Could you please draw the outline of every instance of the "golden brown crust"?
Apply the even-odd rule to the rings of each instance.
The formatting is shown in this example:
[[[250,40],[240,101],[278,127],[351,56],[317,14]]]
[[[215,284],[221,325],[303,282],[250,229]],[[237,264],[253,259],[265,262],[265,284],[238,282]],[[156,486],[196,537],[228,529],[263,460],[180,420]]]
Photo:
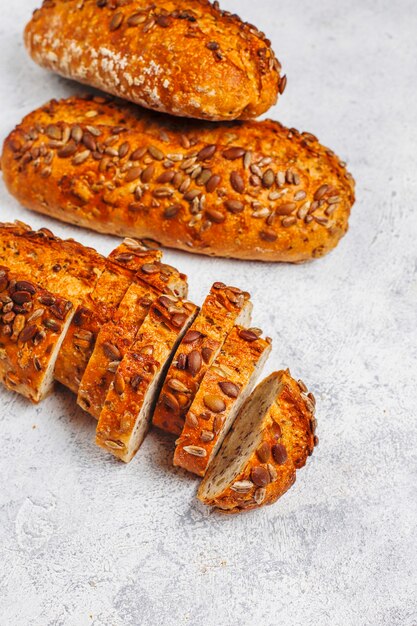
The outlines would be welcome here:
[[[83,245],[71,239],[65,240],[59,238],[46,228],[42,228],[36,231],[22,222],[0,223],[0,264],[6,265],[14,272],[28,276],[42,287],[75,303],[81,302],[85,295],[93,290],[106,265],[106,259],[94,250]]]
[[[118,366],[126,353],[131,346],[135,336],[147,315],[149,308],[158,295],[156,291],[140,283],[136,282],[130,285],[119,306],[110,320],[101,327],[96,340],[94,349],[86,367],[79,387],[77,401],[82,408],[98,419],[101,411],[109,388],[114,379]]]
[[[259,426],[259,430],[262,434],[261,443],[245,464],[239,475],[235,476],[233,482],[214,498],[208,499],[203,493],[208,480],[213,478],[213,471],[209,469],[199,488],[198,497],[202,502],[216,507],[223,512],[234,513],[257,508],[266,504],[272,504],[288,490],[295,481],[297,469],[303,467],[318,441],[315,435],[316,423],[314,416],[315,403],[313,395],[308,393],[304,383],[294,381],[288,370],[273,373],[259,385],[265,385],[269,380],[277,379],[281,382],[279,393],[275,400],[266,411]],[[245,410],[246,403],[242,409],[218,454],[220,456]]]
[[[55,378],[74,392],[78,393],[80,383],[93,352],[98,333],[103,325],[113,316],[126,292],[134,279],[136,272],[132,269],[128,269],[117,261],[107,260],[105,269],[98,280],[93,291],[87,295],[77,309],[60,351],[55,368]],[[154,251],[148,251],[146,259],[135,257],[136,265],[135,271],[139,271],[145,261],[152,262],[155,257]],[[117,247],[115,256],[124,251]]]
[[[125,239],[109,256],[109,260],[120,266],[120,271],[127,274],[128,287],[124,281],[116,285],[115,292],[120,294],[123,287],[124,291],[121,299],[117,298],[112,309],[106,308],[105,315],[95,317],[99,326],[90,353],[83,353],[88,361],[85,365],[78,391],[78,402],[82,408],[98,419],[110,385],[114,378],[117,358],[111,358],[111,353],[120,353],[120,359],[126,353],[146,316],[151,305],[160,294],[165,294],[168,299],[172,296],[186,297],[188,292],[187,276],[180,274],[176,268],[160,262],[162,252],[146,242],[133,239]],[[104,283],[106,299],[111,297],[112,287]]]
[[[125,268],[136,273],[136,279],[140,281],[158,292],[164,294],[184,298],[188,296],[188,289],[187,276],[171,266],[161,262],[162,252],[156,247],[154,242],[129,238],[126,238],[116,249],[111,252],[108,258]]]
[[[137,451],[149,426],[153,406],[156,400],[160,378],[165,372],[178,342],[194,318],[198,309],[191,303],[178,300],[175,304],[175,310],[168,305],[163,295],[151,306],[148,314],[132,347],[124,357],[117,369],[115,379],[108,392],[105,403],[98,422],[96,434],[96,443],[125,462],[129,462]]]
[[[232,425],[233,416],[240,405],[243,397],[249,395],[263,364],[271,349],[269,342],[259,337],[257,332],[237,326],[232,329],[216,359],[205,375],[185,419],[185,423],[180,437],[176,444],[174,464],[200,476],[204,476],[213,456]]]
[[[5,141],[2,159],[3,176],[10,192],[30,209],[102,232],[155,239],[164,245],[202,254],[268,261],[301,262],[322,256],[334,248],[347,230],[350,209],[354,201],[354,181],[336,156],[309,134],[286,128],[273,121],[226,124],[214,127],[193,122],[175,121],[112,103],[108,104],[100,97],[89,101],[73,98],[59,103],[53,102],[27,116]]]
[[[25,275],[11,272],[8,267],[0,266],[0,378],[6,387],[23,395],[33,402],[39,402],[49,393],[53,384],[53,365],[62,340],[73,313],[73,303],[42,288]]]
[[[36,11],[25,30],[25,43],[34,61],[43,67],[149,108],[185,117],[214,120],[254,118],[265,112],[276,102],[278,94],[285,88],[285,77],[280,78],[280,65],[272,52],[269,40],[253,26],[242,22],[237,16],[220,10],[217,3],[212,4],[206,0],[159,0],[158,4],[140,0],[133,0],[116,3],[110,1],[85,0],[81,3],[75,0],[46,0],[42,8]]]
[[[186,414],[196,394],[201,381],[210,366],[216,358],[228,334],[234,325],[242,318],[242,323],[250,321],[251,305],[248,294],[234,287],[228,287],[222,283],[214,283],[201,309],[200,313],[183,339],[176,353],[162,389],[153,416],[153,425],[171,433],[179,435],[182,431]]]

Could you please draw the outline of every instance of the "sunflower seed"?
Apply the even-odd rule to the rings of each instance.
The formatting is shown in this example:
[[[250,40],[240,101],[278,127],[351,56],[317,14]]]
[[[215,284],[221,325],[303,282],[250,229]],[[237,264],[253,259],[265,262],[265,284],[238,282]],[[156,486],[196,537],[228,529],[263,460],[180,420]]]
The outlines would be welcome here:
[[[233,171],[230,176],[230,182],[232,187],[235,191],[239,193],[243,193],[245,189],[245,185],[242,176],[237,171]]]
[[[238,493],[244,494],[249,493],[254,486],[254,485],[251,481],[247,480],[242,480],[244,481],[238,481],[234,483],[231,487],[232,490]]]
[[[203,458],[207,456],[207,451],[203,448],[198,446],[192,445],[188,446],[184,446],[183,450],[189,454],[195,456]]]
[[[203,402],[208,409],[215,413],[219,413],[223,412],[226,408],[226,404],[221,397],[214,394],[206,394],[203,398]]]
[[[288,457],[286,449],[283,444],[279,444],[274,444],[272,447],[272,455],[275,461],[278,465],[284,465]]]

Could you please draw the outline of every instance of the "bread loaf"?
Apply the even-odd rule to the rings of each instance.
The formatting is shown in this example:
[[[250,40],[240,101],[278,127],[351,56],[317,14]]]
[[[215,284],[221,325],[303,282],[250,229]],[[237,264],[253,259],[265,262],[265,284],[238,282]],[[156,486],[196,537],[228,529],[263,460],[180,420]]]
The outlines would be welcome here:
[[[13,273],[6,266],[0,266],[0,308],[1,314],[0,331],[0,378],[6,387],[23,395],[33,402],[39,402],[52,390],[54,378],[53,374],[55,361],[64,337],[74,312],[73,304],[59,296],[51,293],[29,280],[27,276]]]
[[[46,0],[41,8],[35,12],[25,31],[25,44],[34,61],[45,68],[149,108],[181,116],[210,120],[245,119],[256,117],[270,108],[285,88],[286,78],[280,76],[280,66],[271,49],[269,40],[254,27],[241,21],[237,16],[220,10],[217,2],[212,4],[206,0],[160,0],[156,3],[140,0],[118,2],[101,0]]]
[[[27,207],[54,217],[101,232],[154,239],[165,245],[207,255],[271,261],[299,262],[322,256],[335,247],[348,228],[348,218],[354,198],[353,180],[337,157],[309,134],[286,128],[273,121],[226,124],[214,127],[204,124],[177,122],[145,112],[132,113],[129,108],[103,102],[101,98],[88,101],[74,98],[64,101],[51,103],[27,116],[5,141],[2,159],[4,180],[11,193]]]
[[[295,381],[286,370],[272,374],[260,383],[241,409],[231,429],[217,455],[208,470],[199,488],[198,497],[203,503],[212,505],[226,513],[235,513],[273,503],[287,491],[295,481],[297,469],[303,467],[318,441],[314,434],[316,426],[314,415],[314,397],[306,391],[305,383]]]
[[[166,297],[162,296],[150,307],[149,312],[132,347],[119,364],[114,381],[109,390],[98,422],[96,434],[96,443],[125,462],[129,462],[138,450],[148,430],[161,383],[165,375],[177,345],[197,314],[198,308],[191,303],[177,300],[174,305],[168,303]]]
[[[235,324],[249,324],[252,310],[252,305],[248,294],[235,287],[227,287],[224,283],[216,282],[212,287],[201,308],[200,312],[178,348],[163,385],[153,416],[153,425],[171,433],[180,434],[184,426],[185,417],[189,408],[208,369],[216,358],[225,340],[227,335]]]
[[[176,444],[174,464],[203,477],[222,443],[244,401],[250,394],[271,350],[270,342],[259,337],[258,333],[235,325],[228,336],[217,358],[205,375],[187,414],[181,435]]]

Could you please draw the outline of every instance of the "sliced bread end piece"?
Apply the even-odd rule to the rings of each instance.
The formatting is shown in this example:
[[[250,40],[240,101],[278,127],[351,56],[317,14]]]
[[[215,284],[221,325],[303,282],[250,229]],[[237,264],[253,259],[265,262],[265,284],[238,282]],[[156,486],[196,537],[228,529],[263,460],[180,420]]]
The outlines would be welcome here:
[[[0,376],[5,386],[36,403],[40,402],[52,389],[54,380],[53,372],[56,359],[74,313],[74,308],[72,302],[53,294],[30,281],[23,276],[11,272],[3,265],[0,269],[0,297],[1,319],[0,350]]]
[[[205,375],[186,417],[184,428],[175,448],[174,464],[200,476],[204,475],[231,427],[240,408],[251,392],[271,351],[270,341],[261,338],[259,329],[250,330],[236,325],[229,334],[217,358]]]
[[[179,301],[169,307],[166,296],[161,296],[150,308],[149,312],[132,347],[122,360],[116,372],[115,379],[109,390],[98,422],[96,434],[96,443],[125,462],[129,462],[138,450],[149,427],[151,418],[162,381],[168,368],[177,345],[197,314],[198,308],[190,302]]]
[[[273,503],[287,491],[295,481],[296,470],[304,465],[318,441],[314,434],[316,426],[314,415],[314,396],[308,394],[304,384],[293,379],[288,370],[273,373],[260,383],[242,407],[231,429],[217,455],[208,470],[199,488],[198,497],[203,503],[214,506],[225,513],[235,513]]]

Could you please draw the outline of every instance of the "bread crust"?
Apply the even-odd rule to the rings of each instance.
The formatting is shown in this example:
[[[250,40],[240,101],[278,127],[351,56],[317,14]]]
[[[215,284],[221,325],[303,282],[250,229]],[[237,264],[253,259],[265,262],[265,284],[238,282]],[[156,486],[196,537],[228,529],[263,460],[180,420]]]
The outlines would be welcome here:
[[[103,448],[125,462],[129,462],[137,451],[149,427],[153,408],[159,391],[159,381],[164,375],[178,343],[199,310],[193,303],[177,300],[174,310],[167,306],[166,298],[160,297],[151,307],[134,344],[118,366],[115,379],[108,392],[105,403],[98,422],[96,433],[96,443]]]
[[[107,260],[105,269],[98,280],[93,291],[87,295],[77,309],[60,351],[55,368],[55,378],[74,392],[78,393],[80,384],[93,352],[98,333],[104,324],[111,319],[135,277],[135,272],[125,267],[116,261]],[[139,270],[146,259],[136,257],[136,270]],[[155,257],[154,252],[150,251],[146,260],[152,262]],[[121,251],[117,247],[115,257]]]
[[[117,367],[116,362],[121,359],[131,345],[134,338],[145,318],[152,303],[162,294],[166,294],[166,298],[175,297],[186,297],[188,292],[187,276],[171,266],[161,263],[162,253],[148,243],[132,239],[127,239],[109,254],[109,260],[120,265],[123,271],[131,273],[128,286],[113,312],[107,311],[101,322],[93,349],[84,370],[78,392],[78,404],[98,420],[111,382],[114,378]],[[106,288],[106,293],[112,290]]]
[[[171,433],[179,435],[182,431],[186,414],[208,369],[216,358],[228,334],[234,325],[240,321],[249,323],[252,305],[249,301],[249,294],[234,287],[228,287],[223,283],[216,282],[212,287],[209,294],[203,304],[199,314],[178,348],[163,385],[153,416],[153,425]]]
[[[10,272],[9,268],[0,265],[0,379],[6,387],[26,397],[34,403],[40,402],[53,388],[53,366],[63,338],[74,312],[73,303],[44,289],[31,281],[31,276]]]
[[[77,401],[80,406],[94,417],[99,418],[109,388],[115,377],[118,365],[131,346],[135,336],[143,322],[153,301],[158,297],[157,292],[140,283],[133,283],[128,288],[118,308],[110,320],[101,327],[92,353],[84,372],[78,391]]]
[[[42,8],[36,11],[25,30],[25,42],[32,59],[41,66],[65,76],[152,109],[178,116],[212,120],[247,119],[256,117],[268,110],[276,101],[285,86],[285,80],[281,80],[279,64],[266,37],[253,26],[242,22],[238,16],[220,10],[217,3],[212,4],[206,0],[162,0],[153,4],[143,0],[134,0],[116,3],[93,0],[56,0],[52,2],[46,0]]]
[[[4,180],[10,192],[26,207],[59,219],[101,232],[154,239],[167,246],[207,255],[267,261],[301,262],[321,257],[335,247],[347,230],[350,210],[354,200],[354,184],[343,163],[309,133],[301,133],[271,121],[228,124],[212,127],[194,122],[175,121],[141,111],[135,113],[128,107],[95,99],[88,101],[75,98],[64,101],[50,103],[27,116],[5,141],[2,159]]]
[[[54,293],[58,293],[75,304],[81,302],[85,296],[93,290],[106,265],[106,259],[93,249],[85,246],[71,239],[65,240],[59,238],[46,228],[42,228],[36,231],[22,221],[12,223],[0,223],[0,263],[9,267],[11,271],[28,276],[42,287]]]
[[[264,385],[275,379],[280,382],[279,392],[274,402],[267,408],[258,429],[262,434],[261,443],[248,459],[239,475],[235,476],[232,484],[227,485],[215,498],[207,498],[204,492],[207,482],[214,477],[214,465],[209,469],[199,488],[198,497],[203,503],[216,507],[219,511],[230,514],[258,508],[264,505],[273,503],[279,498],[294,484],[296,477],[296,469],[303,467],[318,441],[315,435],[316,423],[314,416],[315,405],[314,396],[308,393],[304,383],[295,381],[287,370],[273,373],[259,385]],[[245,411],[246,402],[217,455],[221,455]]]
[[[216,451],[232,425],[233,414],[241,403],[241,397],[250,393],[256,380],[255,372],[259,374],[262,365],[271,350],[270,341],[255,336],[258,334],[238,326],[232,329],[216,359],[205,375],[187,414],[181,435],[175,445],[174,464],[200,476],[204,475]]]

